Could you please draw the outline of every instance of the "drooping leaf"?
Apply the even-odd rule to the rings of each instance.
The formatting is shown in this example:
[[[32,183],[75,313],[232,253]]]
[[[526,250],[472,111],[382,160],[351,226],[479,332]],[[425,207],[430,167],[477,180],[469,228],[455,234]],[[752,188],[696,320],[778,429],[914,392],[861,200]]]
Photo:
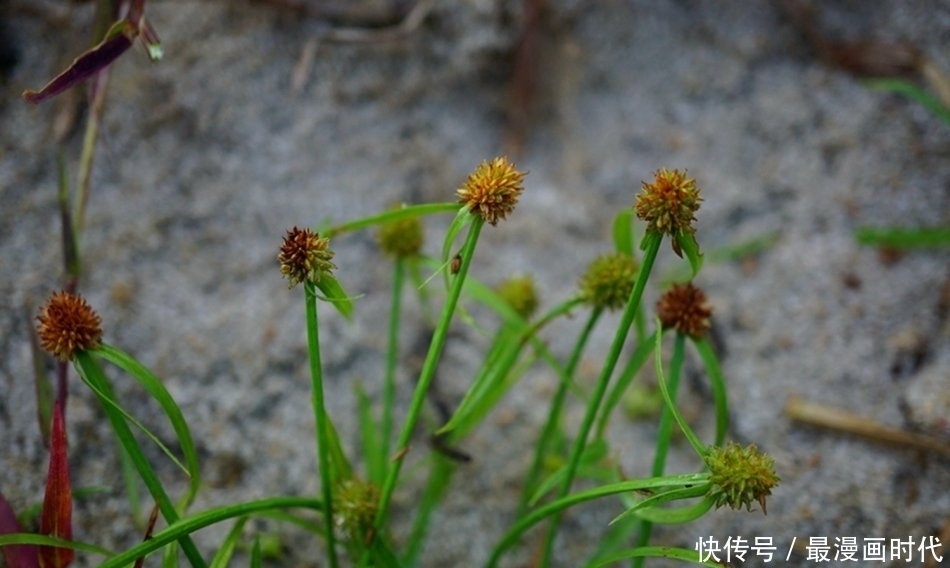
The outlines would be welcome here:
[[[22,94],[22,98],[31,104],[38,104],[90,78],[97,73],[104,69],[131,47],[133,41],[138,34],[138,28],[126,20],[121,20],[112,26],[102,41],[74,59],[67,68],[51,80],[38,91],[27,90]]]

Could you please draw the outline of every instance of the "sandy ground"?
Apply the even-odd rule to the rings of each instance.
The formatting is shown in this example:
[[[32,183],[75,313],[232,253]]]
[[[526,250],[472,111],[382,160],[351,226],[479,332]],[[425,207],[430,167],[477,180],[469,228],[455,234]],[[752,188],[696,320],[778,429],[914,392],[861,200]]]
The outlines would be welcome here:
[[[691,548],[699,537],[772,537],[778,564],[796,538],[920,538],[938,534],[950,517],[950,472],[944,458],[793,424],[782,410],[792,394],[852,411],[900,429],[947,422],[950,344],[940,296],[948,277],[946,251],[911,252],[890,260],[856,243],[852,232],[861,225],[946,225],[950,200],[950,129],[910,100],[868,89],[848,73],[823,65],[786,15],[773,2],[550,1],[543,19],[531,124],[518,165],[530,171],[523,201],[509,221],[487,231],[473,271],[490,284],[514,272],[535,274],[547,308],[572,293],[589,259],[610,248],[609,222],[658,167],[687,168],[704,192],[698,238],[707,252],[773,234],[775,242],[744,262],[709,262],[696,282],[712,296],[729,384],[733,439],[756,443],[775,457],[783,483],[768,502],[769,514],[717,510],[698,523],[656,531],[655,541]],[[327,42],[339,25],[245,2],[154,1],[147,8],[167,50],[164,61],[151,65],[141,52],[129,52],[114,67],[82,247],[85,269],[81,289],[103,317],[108,342],[126,349],[162,376],[194,428],[209,483],[195,509],[245,498],[316,492],[300,291],[288,292],[274,261],[281,236],[289,226],[346,220],[380,211],[395,201],[445,201],[477,162],[501,153],[512,56],[522,20],[520,3],[491,0],[436,1],[422,24],[396,42]],[[17,98],[24,88],[37,87],[73,57],[88,35],[89,7],[70,7],[71,24],[58,23],[7,1],[5,19],[21,57],[4,84],[0,111],[0,490],[20,509],[42,497],[46,453],[37,434],[24,302],[39,303],[61,284],[53,128],[62,103],[30,107]],[[463,447],[474,455],[435,521],[422,566],[480,566],[511,518],[519,481],[555,378],[538,367]],[[389,269],[366,233],[335,241],[340,279],[361,298],[352,324],[325,310],[322,319],[330,408],[346,443],[355,448],[353,381],[378,394],[384,354]],[[111,436],[91,394],[74,381],[68,416],[74,484],[106,486],[110,492],[77,502],[75,537],[118,549],[139,539],[124,506]],[[950,10],[944,2],[827,2],[823,26],[832,37],[912,41],[941,67],[950,70]],[[619,506],[602,502],[568,516],[556,565],[579,567]],[[440,380],[447,397],[461,396],[486,342],[460,327],[443,361]],[[618,419],[611,433],[614,455],[632,476],[649,470],[654,424]],[[319,545],[283,529],[284,555],[274,566],[322,566]],[[711,421],[711,407],[700,380],[686,383],[682,402],[703,430]],[[593,381],[612,334],[605,323],[583,364],[582,381]],[[575,317],[545,337],[564,356],[584,317]],[[146,418],[158,415],[135,387],[116,376],[117,390]],[[684,443],[670,457],[669,471],[687,472],[698,466]],[[420,487],[411,479],[396,495],[398,511],[410,509]],[[63,145],[74,180],[82,134],[77,131]],[[509,556],[506,566],[528,566],[531,543]],[[400,399],[407,402],[412,384],[408,364],[402,368]],[[406,344],[421,330],[418,312],[410,312]],[[64,3],[44,2],[38,13],[60,14]],[[431,226],[428,252],[437,253],[439,227]],[[786,564],[813,565],[800,548]],[[673,268],[671,252],[664,248],[661,272]],[[199,536],[209,548],[224,529]],[[174,488],[175,470],[162,469]]]

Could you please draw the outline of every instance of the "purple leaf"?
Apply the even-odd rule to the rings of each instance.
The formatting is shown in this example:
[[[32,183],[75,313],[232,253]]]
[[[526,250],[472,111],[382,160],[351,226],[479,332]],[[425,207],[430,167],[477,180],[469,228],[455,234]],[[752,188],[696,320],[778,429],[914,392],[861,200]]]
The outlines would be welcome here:
[[[62,92],[81,82],[86,80],[105,68],[131,47],[133,41],[139,32],[138,27],[127,20],[121,20],[112,26],[102,42],[88,50],[79,56],[62,72],[54,78],[38,91],[26,90],[22,95],[23,99],[32,104],[37,104]]]
[[[40,534],[57,537],[67,540],[72,540],[72,496],[67,454],[68,446],[66,436],[64,412],[62,401],[56,401],[54,408],[50,449],[50,458],[45,495],[40,520]],[[41,568],[65,568],[73,561],[75,554],[73,549],[43,546],[39,550]]]
[[[0,547],[6,564],[10,568],[39,568],[39,563],[37,547],[32,545],[11,545]],[[23,529],[20,525],[13,510],[1,493],[0,496],[0,534],[22,533]]]

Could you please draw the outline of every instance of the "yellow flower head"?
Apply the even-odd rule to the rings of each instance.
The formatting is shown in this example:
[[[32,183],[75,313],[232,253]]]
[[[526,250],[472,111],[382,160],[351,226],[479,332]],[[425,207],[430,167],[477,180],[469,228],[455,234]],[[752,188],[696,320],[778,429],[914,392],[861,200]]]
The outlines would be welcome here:
[[[526,174],[515,169],[514,165],[505,157],[498,157],[490,161],[482,162],[457,191],[459,202],[466,206],[472,214],[478,215],[485,221],[493,225],[497,224],[498,220],[503,220],[513,211],[523,190],[523,180]]]
[[[42,308],[38,317],[38,333],[42,348],[65,361],[71,359],[77,351],[85,350],[98,347],[101,343],[102,330],[100,317],[81,296],[62,291],[52,295]]]
[[[661,169],[656,172],[654,181],[650,183],[643,182],[641,192],[636,196],[635,208],[637,216],[648,224],[647,230],[662,233],[673,237],[695,233],[693,225],[695,219],[694,214],[699,208],[702,200],[695,180],[686,176],[685,171]]]

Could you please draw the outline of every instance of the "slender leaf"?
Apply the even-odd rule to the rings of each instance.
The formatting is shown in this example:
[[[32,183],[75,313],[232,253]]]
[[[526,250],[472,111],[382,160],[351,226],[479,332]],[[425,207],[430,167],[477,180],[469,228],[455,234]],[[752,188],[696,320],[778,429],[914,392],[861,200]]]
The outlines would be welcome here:
[[[678,518],[670,514],[666,515],[649,513],[650,508],[665,514],[670,511],[679,511],[679,509],[658,509],[659,506],[672,501],[689,499],[704,496],[709,490],[711,484],[707,482],[689,487],[676,488],[656,494],[641,501],[628,509],[613,519],[611,524],[621,521],[631,515],[635,515],[652,523],[665,523],[655,519],[669,519]],[[687,522],[694,520],[709,510],[712,500],[695,517],[673,521],[666,521],[665,524],[671,524]],[[686,508],[692,509],[692,506]]]
[[[327,273],[323,273],[320,278],[315,284],[323,295],[325,300],[331,303],[344,318],[351,320],[354,309],[351,297],[347,295],[346,291],[335,277]]]
[[[614,245],[616,250],[634,257],[634,246],[633,225],[634,209],[627,207],[619,211],[614,220],[612,230]]]
[[[244,527],[250,517],[245,516],[237,519],[233,526],[216,552],[209,565],[209,568],[227,568],[242,536]]]

